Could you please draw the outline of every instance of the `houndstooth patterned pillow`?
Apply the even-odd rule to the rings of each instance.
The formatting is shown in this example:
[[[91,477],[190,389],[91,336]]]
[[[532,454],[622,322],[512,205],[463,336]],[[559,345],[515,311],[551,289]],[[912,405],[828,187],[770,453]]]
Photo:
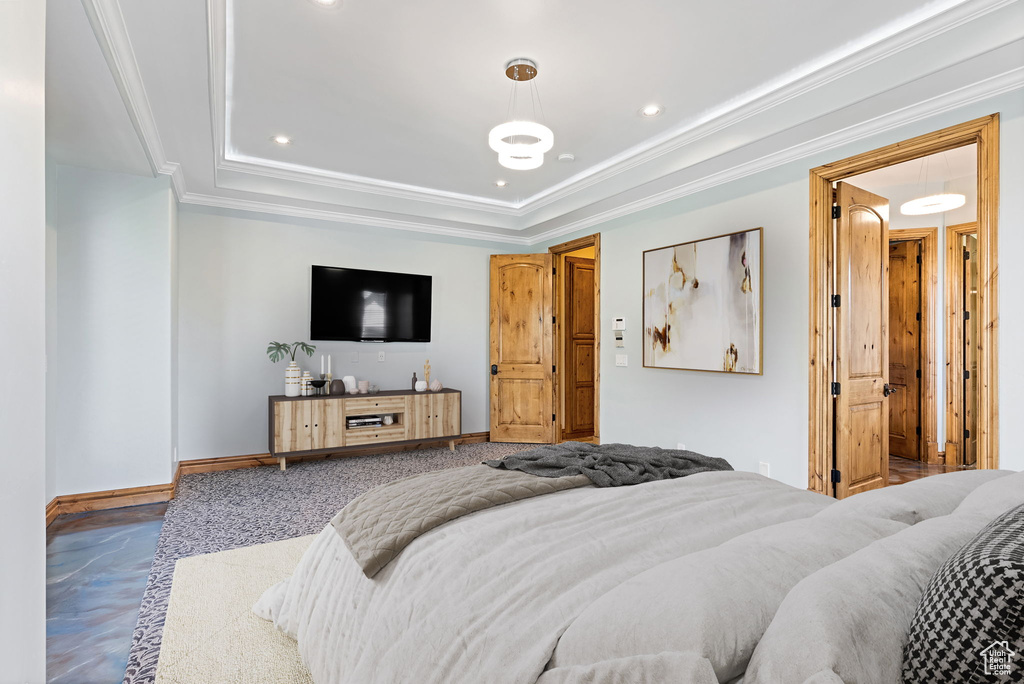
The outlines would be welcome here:
[[[1010,510],[993,521],[959,551],[948,559],[930,580],[907,636],[902,673],[904,684],[1024,682],[1024,504]]]

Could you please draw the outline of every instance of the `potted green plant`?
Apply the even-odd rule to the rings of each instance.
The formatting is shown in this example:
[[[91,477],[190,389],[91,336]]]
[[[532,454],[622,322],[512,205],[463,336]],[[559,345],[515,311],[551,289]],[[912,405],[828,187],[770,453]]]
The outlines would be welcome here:
[[[296,353],[301,350],[311,357],[315,350],[315,346],[300,341],[289,344],[273,341],[267,346],[267,353],[271,361],[275,363],[289,356],[291,360],[285,372],[285,396],[291,397],[300,395],[301,383],[301,371],[295,360]]]

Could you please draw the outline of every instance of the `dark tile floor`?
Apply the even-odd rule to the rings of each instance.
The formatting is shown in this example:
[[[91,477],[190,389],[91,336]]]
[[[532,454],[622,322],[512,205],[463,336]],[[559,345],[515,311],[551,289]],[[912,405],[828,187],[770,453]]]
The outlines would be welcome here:
[[[159,536],[167,504],[154,504],[112,510],[61,516],[47,529],[47,682],[65,684],[115,684],[122,681],[142,598]]]

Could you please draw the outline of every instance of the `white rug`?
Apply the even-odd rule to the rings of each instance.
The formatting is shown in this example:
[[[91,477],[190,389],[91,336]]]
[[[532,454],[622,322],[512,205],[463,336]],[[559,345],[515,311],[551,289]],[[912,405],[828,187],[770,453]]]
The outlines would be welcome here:
[[[299,560],[316,535],[310,535],[265,544],[181,559],[176,562],[155,679],[158,684],[312,684],[312,679],[300,658],[295,642],[252,613],[252,606],[267,588],[291,575]]]

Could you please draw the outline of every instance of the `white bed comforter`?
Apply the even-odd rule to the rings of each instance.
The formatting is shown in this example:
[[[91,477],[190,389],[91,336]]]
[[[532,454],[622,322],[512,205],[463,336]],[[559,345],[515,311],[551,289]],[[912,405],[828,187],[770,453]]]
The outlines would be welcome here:
[[[290,579],[268,590],[254,609],[298,641],[299,651],[318,684],[430,683],[475,684],[486,682],[534,684],[543,672],[561,634],[588,605],[626,580],[671,559],[714,546],[749,531],[793,519],[809,517],[832,503],[831,499],[749,473],[711,472],[678,479],[620,488],[570,490],[481,511],[443,525],[419,537],[373,579],[367,579],[331,525],[318,536]]]

